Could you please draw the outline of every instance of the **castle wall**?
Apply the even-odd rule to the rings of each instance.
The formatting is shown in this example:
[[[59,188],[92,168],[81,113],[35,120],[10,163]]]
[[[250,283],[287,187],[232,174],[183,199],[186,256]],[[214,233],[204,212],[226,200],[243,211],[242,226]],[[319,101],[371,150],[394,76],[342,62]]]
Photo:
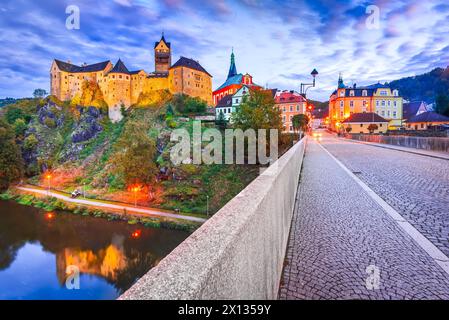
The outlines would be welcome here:
[[[212,80],[210,76],[205,73],[192,69],[185,67],[177,67],[169,70],[169,89],[171,93],[183,93],[189,95],[193,97],[198,97],[208,103],[208,105],[212,105]]]

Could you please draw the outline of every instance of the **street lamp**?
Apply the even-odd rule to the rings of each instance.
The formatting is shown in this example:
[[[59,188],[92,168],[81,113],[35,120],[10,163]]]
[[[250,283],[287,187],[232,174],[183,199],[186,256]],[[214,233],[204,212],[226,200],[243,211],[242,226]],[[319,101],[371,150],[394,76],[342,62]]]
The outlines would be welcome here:
[[[137,187],[133,187],[132,190],[134,194],[134,198],[135,202],[134,200],[135,207],[137,207],[137,193],[139,190],[139,188]]]
[[[312,70],[311,74],[313,78],[313,82],[311,83],[301,83],[300,89],[300,93],[305,99],[307,91],[307,90],[312,87],[315,87],[316,80],[317,74],[318,76],[318,71],[315,69]]]
[[[207,200],[206,205],[207,212],[206,213],[208,218],[209,214],[209,197],[210,196],[206,195]]]
[[[51,184],[51,178],[52,178],[51,174],[47,173],[49,174],[46,174],[45,178],[46,178],[48,182],[48,186],[47,195],[50,196]]]

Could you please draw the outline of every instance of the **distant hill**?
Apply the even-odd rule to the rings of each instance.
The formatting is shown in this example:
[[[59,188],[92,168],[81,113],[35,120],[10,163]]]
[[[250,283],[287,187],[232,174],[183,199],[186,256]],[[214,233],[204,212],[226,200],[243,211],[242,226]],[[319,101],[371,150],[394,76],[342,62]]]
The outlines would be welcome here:
[[[401,96],[405,99],[411,101],[424,101],[428,103],[434,103],[437,95],[442,94],[449,96],[449,66],[445,69],[441,68],[437,68],[425,74],[404,78],[390,82],[390,86],[395,89],[398,89]]]
[[[329,101],[322,102],[308,99],[308,103],[313,104],[315,108],[314,109],[312,112],[313,115],[317,118],[324,118],[328,116],[328,107]]]
[[[0,108],[7,105],[15,103],[18,100],[11,98],[7,98],[5,99],[0,99]]]

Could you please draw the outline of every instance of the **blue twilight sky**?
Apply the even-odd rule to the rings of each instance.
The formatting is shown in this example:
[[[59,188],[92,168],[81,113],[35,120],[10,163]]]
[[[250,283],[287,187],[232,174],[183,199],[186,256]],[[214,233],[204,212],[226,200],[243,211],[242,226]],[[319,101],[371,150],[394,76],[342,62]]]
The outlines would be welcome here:
[[[0,0],[0,98],[31,96],[34,87],[49,89],[49,70],[52,59],[70,60],[77,64],[122,59],[130,69],[154,70],[153,51],[154,41],[159,40],[162,31],[172,44],[174,64],[180,55],[197,59],[213,76],[213,88],[218,87],[225,79],[229,66],[229,55],[233,46],[238,72],[252,74],[256,83],[274,88],[299,90],[300,82],[309,82],[311,69],[317,68],[320,74],[317,80],[318,88],[308,91],[309,97],[325,101],[336,85],[339,72],[343,73],[345,82],[363,85],[418,74],[449,65],[449,4],[447,0],[368,0],[307,0],[303,1],[247,0],[114,0],[105,1],[70,0]],[[80,30],[68,30],[65,23],[68,16],[65,12],[68,5],[77,5],[80,10]],[[375,23],[366,12],[369,5],[375,5],[379,10],[378,28],[367,27],[366,21]]]

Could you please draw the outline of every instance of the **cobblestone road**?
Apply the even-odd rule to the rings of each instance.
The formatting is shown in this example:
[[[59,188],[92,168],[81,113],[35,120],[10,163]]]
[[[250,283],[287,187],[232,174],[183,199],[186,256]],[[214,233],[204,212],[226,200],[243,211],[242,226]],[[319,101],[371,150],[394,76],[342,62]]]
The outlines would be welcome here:
[[[330,156],[313,140],[309,139],[306,151],[297,202],[298,206],[294,215],[279,294],[279,299],[449,299],[449,277],[412,238],[407,235]],[[380,270],[379,289],[368,289],[365,282],[373,275],[366,272],[371,264]],[[323,143],[328,148],[338,150],[346,146],[338,146],[338,141],[324,139]],[[373,157],[384,151],[374,147],[359,145],[355,147],[372,148]],[[401,176],[401,166],[395,166],[395,176]],[[356,149],[351,152],[360,154],[353,157],[366,156]],[[363,171],[361,167],[353,170]],[[366,160],[368,164],[374,162]]]
[[[449,161],[445,160],[403,152],[332,138],[326,138],[322,144],[327,149],[349,169],[354,172],[360,172],[356,175],[363,181],[406,219],[447,256],[449,256]]]

